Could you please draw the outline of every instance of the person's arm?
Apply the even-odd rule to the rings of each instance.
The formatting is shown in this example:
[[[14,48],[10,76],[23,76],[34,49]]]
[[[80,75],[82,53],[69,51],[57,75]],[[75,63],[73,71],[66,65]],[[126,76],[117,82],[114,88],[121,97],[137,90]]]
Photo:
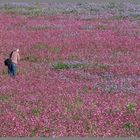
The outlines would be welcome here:
[[[20,60],[20,56],[18,52],[17,59],[19,62]]]
[[[9,56],[10,60],[11,59],[13,52],[14,51],[12,51]]]

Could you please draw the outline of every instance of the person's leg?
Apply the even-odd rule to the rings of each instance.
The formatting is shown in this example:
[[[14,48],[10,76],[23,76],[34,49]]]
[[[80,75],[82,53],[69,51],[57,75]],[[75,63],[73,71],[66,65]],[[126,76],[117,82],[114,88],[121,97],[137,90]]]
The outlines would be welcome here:
[[[16,64],[12,63],[11,66],[10,68],[9,66],[9,73],[11,77],[15,78],[16,74]]]
[[[15,77],[17,72],[17,68],[16,64],[13,63],[12,66],[13,64],[12,68],[13,66],[13,76]]]
[[[8,73],[11,77],[12,75],[12,65],[8,65]]]

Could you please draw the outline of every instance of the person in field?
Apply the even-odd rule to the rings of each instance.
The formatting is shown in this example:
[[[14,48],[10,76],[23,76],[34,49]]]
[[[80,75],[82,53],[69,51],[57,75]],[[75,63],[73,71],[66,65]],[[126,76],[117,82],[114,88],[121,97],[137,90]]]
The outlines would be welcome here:
[[[20,61],[19,49],[14,49],[11,53],[10,55],[11,63],[8,67],[8,72],[11,77],[15,78],[15,77],[17,73],[17,65],[18,61]]]

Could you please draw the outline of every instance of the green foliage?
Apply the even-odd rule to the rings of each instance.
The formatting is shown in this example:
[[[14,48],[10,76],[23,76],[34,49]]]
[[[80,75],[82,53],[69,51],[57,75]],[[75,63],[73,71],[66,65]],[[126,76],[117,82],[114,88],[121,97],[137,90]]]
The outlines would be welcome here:
[[[30,55],[25,57],[21,60],[26,61],[33,62],[37,62],[38,58],[37,57],[33,55]]]
[[[60,52],[62,50],[60,48],[56,47],[51,49],[53,50],[52,51],[56,53]]]
[[[11,14],[15,14],[26,15],[34,16],[38,16],[42,13],[42,9],[39,7],[27,7],[13,6],[9,4],[5,4],[4,7],[1,8],[0,11]]]
[[[4,75],[8,75],[8,73],[7,69],[3,69],[0,73],[0,74],[4,76]]]
[[[68,59],[73,60],[77,60],[78,59],[78,55],[74,54],[72,54],[68,56]]]
[[[79,97],[77,97],[75,102],[74,107],[79,108],[83,105],[83,100]]]
[[[49,47],[47,45],[43,45],[39,44],[41,45],[34,45],[33,47],[36,49],[44,49]]]
[[[98,25],[96,28],[96,29],[101,30],[106,30],[106,27],[102,25]]]
[[[127,18],[127,16],[121,15],[116,15],[109,18],[111,20],[122,20]]]
[[[39,129],[40,128],[36,127],[32,130],[31,135],[31,137],[34,137],[38,131]]]
[[[39,8],[34,8],[32,12],[33,15],[35,16],[39,16],[41,13],[41,9]]]
[[[72,115],[72,119],[75,121],[79,121],[81,117],[80,118],[80,114],[77,113]]]
[[[69,64],[61,63],[56,63],[58,64],[53,64],[53,67],[56,69],[69,69],[70,68]]]
[[[41,110],[39,109],[34,109],[33,108],[32,113],[34,116],[39,116],[41,114]]]
[[[97,66],[102,69],[103,69],[107,70],[109,67],[109,65],[105,64],[98,64]]]
[[[88,66],[88,64],[77,63],[75,64],[68,63],[58,62],[60,63],[53,64],[53,68],[58,69],[64,69],[77,68],[83,68]]]
[[[83,90],[84,93],[89,91],[89,89],[86,85],[85,87],[84,85]]]
[[[115,53],[119,52],[126,53],[129,51],[127,48],[119,47],[117,48],[116,48],[112,51]]]
[[[130,16],[134,18],[136,21],[138,19],[139,21],[140,17],[140,14],[130,14]]]
[[[115,2],[109,2],[108,6],[107,4],[107,8],[108,8],[112,9],[116,7],[116,6]]]
[[[123,127],[127,130],[129,130],[133,128],[134,127],[132,123],[130,122],[126,123],[125,123]]]
[[[24,112],[20,111],[16,111],[16,113],[18,116],[20,118],[24,120],[26,120],[26,114]]]
[[[49,132],[50,130],[46,125],[45,130],[45,132]]]
[[[13,14],[20,13],[18,12],[22,9],[18,7],[4,7],[3,10],[5,13]]]
[[[136,110],[136,103],[129,103],[127,106],[128,111],[132,112]]]
[[[110,66],[108,64],[104,64],[100,63],[97,62],[97,63],[91,65],[91,67],[96,68],[98,68],[102,70],[108,70]]]
[[[105,88],[105,91],[108,93],[115,93],[113,92],[117,91],[118,88],[117,85],[109,85],[109,86]]]
[[[17,75],[24,75],[29,73],[30,72],[32,71],[28,68],[24,68],[18,67],[17,71]]]
[[[90,89],[87,85],[86,85],[85,84],[79,92],[80,93],[85,94],[89,93]]]
[[[8,102],[10,99],[10,97],[6,95],[1,95],[0,98],[0,102]]]
[[[31,29],[36,30],[43,30],[48,29],[48,26],[43,25],[41,26],[31,26]]]
[[[71,64],[71,68],[83,68],[87,66],[86,64]]]
[[[69,113],[73,112],[74,110],[73,104],[72,106],[69,102],[69,104],[65,106],[65,111]]]

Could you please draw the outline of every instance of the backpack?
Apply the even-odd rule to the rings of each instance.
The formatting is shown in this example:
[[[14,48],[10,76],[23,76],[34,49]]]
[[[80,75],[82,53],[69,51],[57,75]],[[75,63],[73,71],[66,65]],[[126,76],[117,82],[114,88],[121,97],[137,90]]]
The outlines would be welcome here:
[[[9,56],[9,58],[5,59],[4,63],[6,67],[7,66],[11,66],[12,62],[11,58],[14,51],[12,51]]]
[[[7,58],[4,62],[5,66],[10,66],[12,62],[10,58]]]

